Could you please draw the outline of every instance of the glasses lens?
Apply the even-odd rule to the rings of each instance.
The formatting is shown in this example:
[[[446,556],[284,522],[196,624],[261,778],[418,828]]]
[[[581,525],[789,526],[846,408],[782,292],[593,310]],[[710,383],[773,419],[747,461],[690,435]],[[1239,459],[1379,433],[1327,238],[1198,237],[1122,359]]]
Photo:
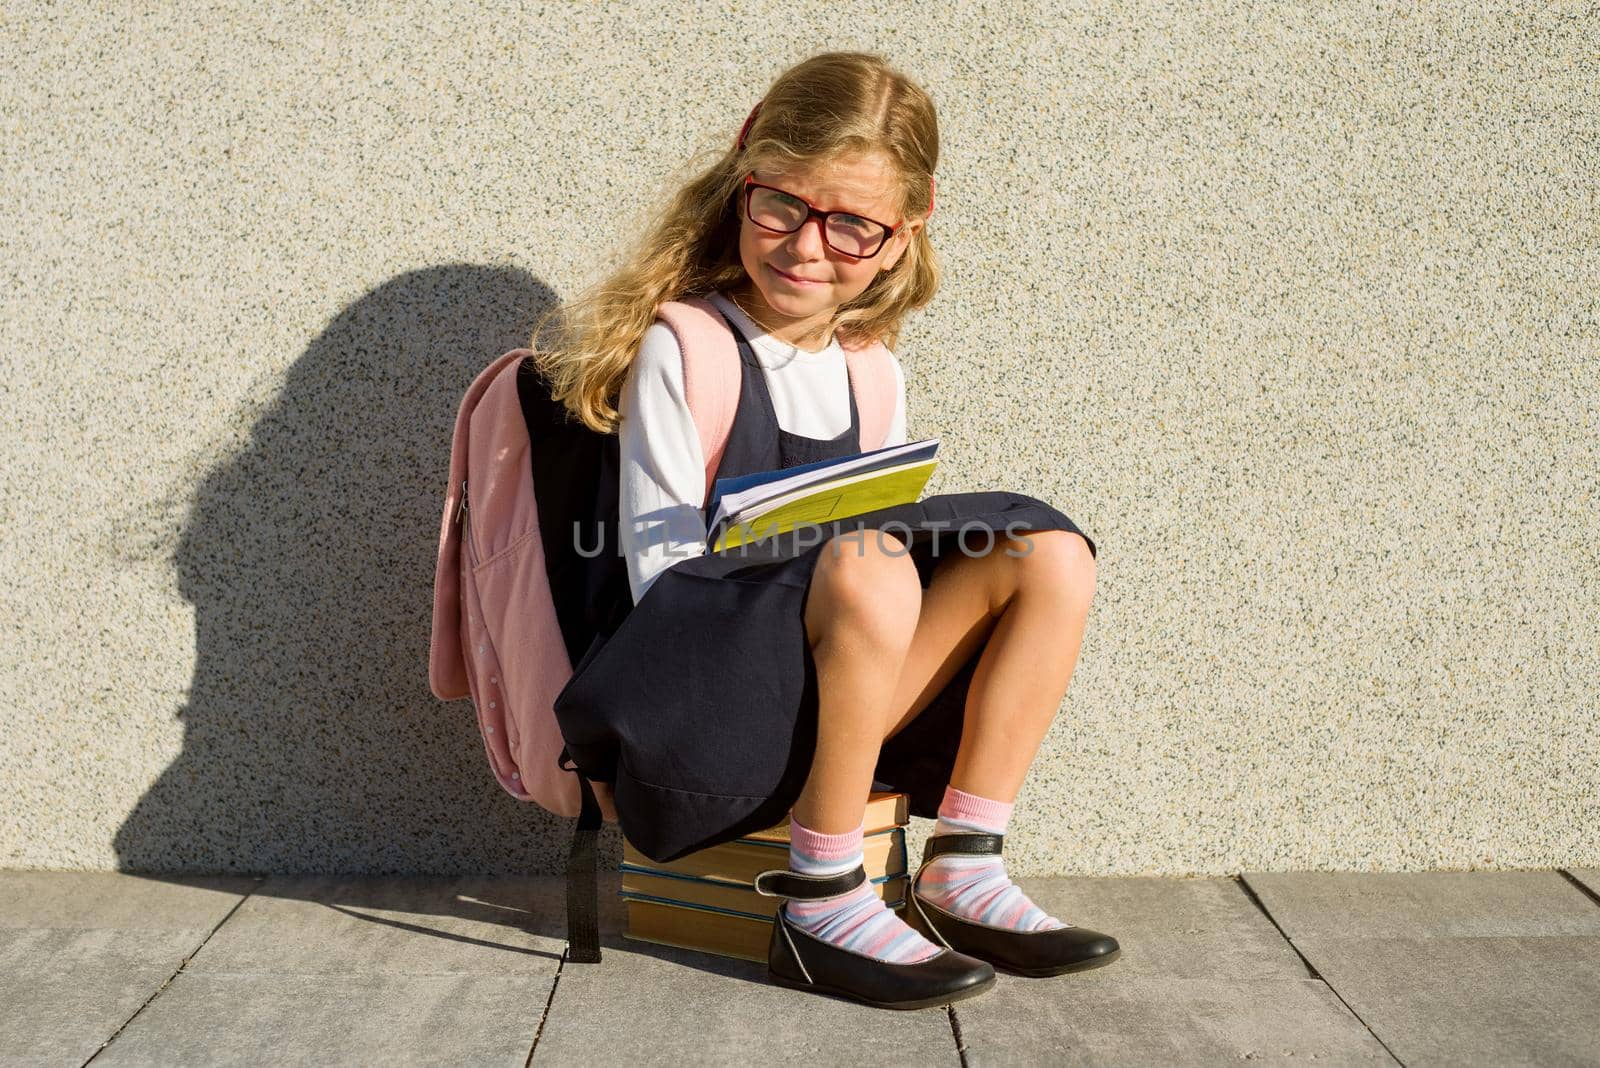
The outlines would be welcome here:
[[[747,212],[752,222],[774,232],[791,233],[798,229],[808,217],[809,210],[805,202],[790,194],[769,187],[751,186],[749,196]],[[889,232],[883,225],[849,213],[833,213],[828,219],[825,230],[825,240],[830,247],[843,254],[859,257],[872,256],[881,248]]]
[[[752,187],[747,211],[752,222],[777,232],[793,232],[807,216],[807,206],[798,199],[780,191],[763,187]]]
[[[838,251],[850,256],[869,256],[875,253],[882,244],[889,230],[880,224],[854,215],[835,214],[829,217],[826,229],[827,242]]]

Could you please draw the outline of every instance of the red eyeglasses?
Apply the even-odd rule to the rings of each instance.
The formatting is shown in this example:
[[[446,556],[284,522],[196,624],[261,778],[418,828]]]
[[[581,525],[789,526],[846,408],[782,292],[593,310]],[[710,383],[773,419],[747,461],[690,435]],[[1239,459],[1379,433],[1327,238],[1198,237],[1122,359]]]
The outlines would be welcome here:
[[[804,198],[776,187],[757,182],[751,174],[744,181],[745,216],[754,224],[772,233],[787,234],[796,232],[814,217],[820,219],[823,239],[828,248],[845,256],[860,259],[876,256],[890,237],[905,224],[891,226],[854,213],[839,211],[821,211]]]

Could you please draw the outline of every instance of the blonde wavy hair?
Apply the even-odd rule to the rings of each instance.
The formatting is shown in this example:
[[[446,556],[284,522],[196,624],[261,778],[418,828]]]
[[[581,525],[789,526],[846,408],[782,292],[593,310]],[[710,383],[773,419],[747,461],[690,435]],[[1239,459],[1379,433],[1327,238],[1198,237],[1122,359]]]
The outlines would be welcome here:
[[[644,336],[662,302],[743,285],[749,278],[739,258],[740,192],[745,175],[756,169],[785,169],[826,163],[848,154],[878,154],[888,159],[897,178],[902,217],[926,217],[932,207],[932,179],[939,151],[935,109],[928,93],[878,55],[859,51],[815,54],[780,74],[766,93],[742,149],[731,143],[707,163],[699,157],[688,166],[695,171],[649,224],[622,267],[571,301],[542,315],[533,332],[534,362],[553,395],[577,419],[599,433],[614,433],[621,420],[615,403]],[[880,340],[893,347],[906,314],[929,303],[937,289],[940,271],[925,225],[916,231],[896,267],[879,273],[860,296],[841,306],[832,324],[842,343],[853,346]]]

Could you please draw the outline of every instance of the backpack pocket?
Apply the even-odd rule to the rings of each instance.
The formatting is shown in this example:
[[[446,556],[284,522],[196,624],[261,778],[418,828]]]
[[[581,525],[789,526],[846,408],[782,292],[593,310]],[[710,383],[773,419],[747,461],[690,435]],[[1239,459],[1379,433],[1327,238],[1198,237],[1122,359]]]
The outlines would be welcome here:
[[[466,674],[491,770],[502,787],[522,801],[531,799],[521,780],[521,770],[513,754],[519,740],[513,737],[504,697],[504,677],[498,648],[491,627],[486,623],[478,566],[470,539],[463,538],[460,556],[460,586],[463,617],[462,625],[468,669]]]
[[[577,815],[581,801],[577,777],[556,763],[564,742],[553,709],[553,700],[572,674],[551,601],[540,532],[534,527],[485,560],[479,560],[470,541],[464,543],[462,589],[467,613],[469,676],[475,683],[474,696],[489,761],[500,784],[519,799],[532,800],[560,815]]]
[[[627,840],[652,860],[664,863],[679,859],[686,854],[738,836],[732,829],[750,822],[753,812],[766,812],[751,830],[777,823],[783,816],[770,797],[705,793],[654,784],[634,777],[624,761],[618,769],[613,798],[621,830]]]

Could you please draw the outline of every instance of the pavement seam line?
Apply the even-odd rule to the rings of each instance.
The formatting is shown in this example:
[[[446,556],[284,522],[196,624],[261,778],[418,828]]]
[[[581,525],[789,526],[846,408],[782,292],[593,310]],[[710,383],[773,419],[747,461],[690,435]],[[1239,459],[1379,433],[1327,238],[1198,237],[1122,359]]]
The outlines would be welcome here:
[[[237,911],[253,894],[266,879],[266,875],[258,875],[254,884],[205,935],[193,949],[181,959],[175,971],[166,978],[158,987],[96,1050],[83,1064],[85,1068],[116,1040],[131,1023],[158,997],[167,989],[176,977],[184,971],[188,964],[210,939]]]
[[[955,1005],[950,1003],[946,1008],[961,1068],[971,1068],[966,1047]]]
[[[1582,881],[1565,869],[1556,869],[1558,873],[1571,883],[1593,903],[1600,907],[1600,893],[1597,893]]]
[[[1323,984],[1345,1009],[1350,1013],[1397,1064],[1405,1064],[1333,985],[1326,980],[1292,938],[1287,934],[1241,873],[1234,874],[1233,879],[1251,902],[1272,924],[1282,938],[1296,954],[1308,971],[1311,978]]]
[[[533,1058],[550,1013],[559,983],[571,947],[570,942],[563,950],[556,973],[553,978],[549,994],[540,1018],[532,1044],[525,1062],[525,1068],[532,1064]]]
[[[1307,971],[1308,977],[1326,983],[1326,981],[1306,956],[1286,933],[1254,891],[1248,884],[1241,873],[1234,876],[1234,880],[1253,905],[1268,919],[1284,941],[1296,954]]]

